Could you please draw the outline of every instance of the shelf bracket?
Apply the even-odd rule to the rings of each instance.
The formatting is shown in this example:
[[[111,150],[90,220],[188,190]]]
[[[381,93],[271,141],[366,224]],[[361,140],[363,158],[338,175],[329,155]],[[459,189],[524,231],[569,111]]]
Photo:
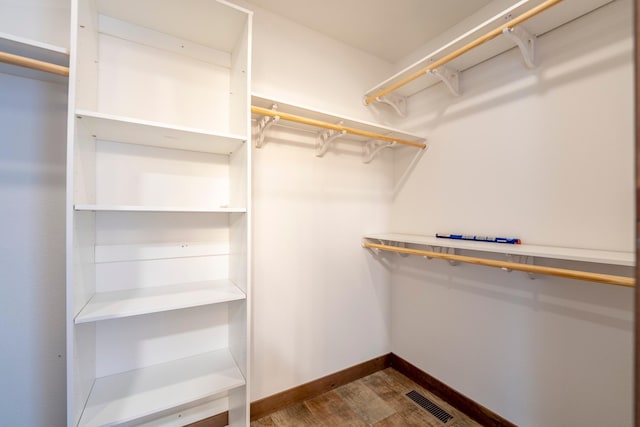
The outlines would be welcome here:
[[[372,140],[365,143],[363,147],[363,163],[367,164],[371,162],[376,156],[379,152],[386,148],[390,148],[396,145],[396,142],[389,142],[376,140]]]
[[[451,247],[432,246],[432,252],[443,254],[457,255],[456,254],[456,249]],[[454,260],[447,260],[447,261],[451,266],[455,266],[459,265],[459,262]]]
[[[340,131],[328,129],[319,132],[316,141],[316,157],[323,157],[328,150],[331,143],[338,138],[346,134],[345,130]],[[340,121],[337,125],[342,125],[344,121]]]
[[[407,97],[401,95],[389,93],[383,96],[377,97],[376,101],[381,103],[386,104],[393,108],[395,112],[399,115],[403,117],[407,117]]]
[[[399,248],[406,248],[406,243],[404,242],[394,242],[396,243],[391,246],[401,247]],[[410,254],[397,252],[397,256],[398,255],[403,258],[405,258],[409,256],[409,255]]]
[[[454,248],[447,248],[446,253],[453,255],[456,255],[456,249]],[[451,260],[447,260],[451,266],[455,266],[459,265],[459,262],[457,261]]]
[[[278,116],[273,117],[269,116],[264,116],[258,120],[258,132],[256,142],[256,148],[261,148],[264,144],[264,140],[266,132],[269,128],[279,121],[280,117]],[[273,110],[277,110],[277,104],[273,104],[271,108]]]
[[[450,68],[445,66],[441,66],[439,67],[428,71],[428,73],[436,77],[442,81],[448,88],[454,96],[460,96],[461,94],[459,82],[460,78],[459,75],[460,75],[459,71]]]
[[[503,34],[513,40],[519,48],[526,66],[530,69],[535,68],[535,44],[536,36],[532,34],[520,25],[515,27],[507,28],[503,29]]]
[[[505,254],[505,255],[508,262],[523,264],[534,265],[534,256],[509,254]],[[535,279],[534,273],[528,272],[527,274],[531,280]],[[512,269],[503,267],[502,270],[508,272],[512,272]]]

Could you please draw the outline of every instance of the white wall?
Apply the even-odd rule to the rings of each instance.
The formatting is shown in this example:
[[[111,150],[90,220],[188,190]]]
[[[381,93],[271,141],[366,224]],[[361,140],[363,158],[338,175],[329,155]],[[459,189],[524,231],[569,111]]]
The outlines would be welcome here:
[[[439,232],[516,236],[530,244],[628,251],[634,251],[633,100],[632,12],[630,0],[620,0],[539,38],[537,69],[530,71],[524,67],[516,49],[462,73],[463,96],[454,98],[439,84],[410,98],[408,129],[426,131],[431,145],[393,201],[391,231],[430,235]],[[633,293],[631,289],[546,277],[529,280],[526,275],[466,265],[453,267],[444,262],[395,257],[392,273],[392,351],[466,395],[521,426],[626,426],[632,424],[632,393]],[[601,271],[632,275],[632,269],[604,267]],[[548,261],[552,265],[568,268],[585,268],[577,263]]]
[[[0,33],[9,34],[30,40],[62,47],[69,48],[69,20],[70,0],[0,0],[0,8],[3,12],[0,16]]]
[[[65,426],[65,276],[64,272],[65,222],[64,216],[65,188],[66,85],[41,82],[0,73],[0,125],[3,129],[0,147],[0,220],[1,227],[0,254],[1,289],[0,294],[0,371],[3,397],[0,401],[0,426]]]
[[[363,120],[373,120],[374,112],[363,105],[362,100],[366,90],[390,75],[392,70],[392,65],[372,55],[360,51],[270,12],[239,1],[236,2],[254,11],[252,81],[252,92],[270,96]]]
[[[315,158],[314,135],[273,127],[269,132],[263,149],[254,149],[254,184],[253,205],[254,227],[253,341],[252,400],[263,398],[390,352],[390,318],[389,277],[379,264],[368,259],[360,244],[362,234],[384,229],[387,223],[392,183],[392,156],[387,152],[369,164],[362,164],[359,144],[339,142],[322,158]],[[253,92],[369,121],[372,115],[361,102],[364,91],[390,73],[391,65],[268,12],[249,6],[254,11]]]

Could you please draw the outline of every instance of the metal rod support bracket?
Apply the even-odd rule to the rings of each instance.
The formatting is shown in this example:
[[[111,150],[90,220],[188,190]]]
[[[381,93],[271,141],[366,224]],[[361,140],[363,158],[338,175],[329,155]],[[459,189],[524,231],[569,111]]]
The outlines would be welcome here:
[[[258,132],[256,142],[256,148],[261,148],[264,144],[265,135],[267,130],[272,126],[279,121],[280,117],[278,116],[262,116],[258,121]],[[273,110],[277,110],[278,107],[277,104],[273,104],[271,108]]]
[[[456,249],[454,248],[447,248],[446,253],[453,255],[456,255]],[[452,260],[448,260],[449,264],[452,266],[456,266],[460,264],[458,261]]]
[[[432,252],[443,254],[447,254],[456,255],[456,249],[451,247],[432,246]],[[455,266],[459,265],[459,262],[454,260],[447,260],[448,262],[451,266]]]
[[[347,133],[345,130],[340,131],[327,129],[318,133],[316,141],[316,157],[323,157],[328,150],[330,145],[333,141]],[[343,125],[343,121],[339,121],[338,125]]]
[[[502,33],[513,40],[519,48],[526,66],[531,69],[535,67],[535,46],[536,36],[527,31],[521,24],[517,26],[503,29]]]
[[[367,164],[371,162],[376,156],[379,152],[386,148],[390,148],[396,145],[396,142],[388,142],[376,140],[371,140],[363,145],[363,163]]]
[[[442,81],[448,88],[454,96],[460,96],[461,94],[459,81],[460,79],[460,75],[459,71],[450,68],[443,65],[435,69],[427,71],[427,73],[436,77]]]
[[[396,113],[402,117],[407,117],[407,97],[397,94],[388,94],[376,98],[376,101],[380,103],[386,104],[393,108]]]
[[[390,242],[389,245],[401,248],[406,248],[406,243],[402,242]],[[408,257],[409,254],[398,252],[397,253],[400,257],[404,258]]]
[[[520,264],[529,265],[534,265],[534,256],[509,254],[507,253],[505,256],[508,262],[516,263]],[[532,281],[536,278],[534,274],[535,273],[527,272],[527,274]],[[508,272],[514,271],[510,268],[502,267],[501,270]]]

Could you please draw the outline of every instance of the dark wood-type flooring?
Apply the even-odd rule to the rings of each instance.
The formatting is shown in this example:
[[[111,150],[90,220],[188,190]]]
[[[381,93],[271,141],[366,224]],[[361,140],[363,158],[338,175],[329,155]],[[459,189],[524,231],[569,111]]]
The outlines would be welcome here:
[[[369,426],[382,427],[407,427],[411,426],[430,427],[475,427],[480,425],[392,368],[387,368],[306,401],[274,413],[251,423],[251,427],[275,427],[332,426],[365,427]],[[410,399],[405,394],[414,389],[453,416],[446,424]]]

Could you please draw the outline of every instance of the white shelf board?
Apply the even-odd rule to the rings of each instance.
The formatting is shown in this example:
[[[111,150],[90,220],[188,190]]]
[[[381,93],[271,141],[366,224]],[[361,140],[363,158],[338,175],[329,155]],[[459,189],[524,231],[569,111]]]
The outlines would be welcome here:
[[[67,48],[44,43],[14,35],[0,32],[0,51],[58,65],[69,66],[69,52]],[[8,64],[0,63],[0,72],[41,80],[66,83],[69,78],[49,73]]]
[[[355,128],[361,130],[380,134],[419,143],[423,143],[427,140],[425,138],[396,129],[369,122],[346,117],[300,105],[254,93],[252,96],[252,105],[264,108],[271,109],[274,104],[277,104],[279,111],[315,120],[322,121],[334,124],[341,122],[343,126]],[[282,120],[275,125],[278,126],[288,127],[316,133],[324,130],[313,126]],[[350,134],[345,134],[341,139],[363,142],[370,140],[371,138]],[[260,115],[254,114],[252,116],[255,120]]]
[[[635,256],[634,252],[611,251],[531,245],[524,244],[520,245],[438,238],[431,236],[412,235],[406,234],[390,233],[386,234],[372,234],[364,236],[365,239],[430,246],[506,254],[528,256],[595,263],[628,266],[635,266]]]
[[[173,149],[211,153],[228,155],[236,150],[246,141],[246,137],[239,135],[219,133],[204,129],[185,127],[162,123],[84,110],[76,110],[77,132],[84,132],[85,136],[95,139]]]
[[[413,74],[437,60],[464,46],[508,21],[508,15],[512,19],[531,9],[545,0],[530,0],[526,2],[519,2],[490,18],[477,23],[474,27],[451,35],[450,40],[436,48],[424,57],[375,86],[366,92],[365,97],[369,96]],[[526,30],[535,35],[542,35],[598,8],[614,0],[580,0],[578,1],[565,1],[558,4],[521,24]],[[491,58],[516,47],[514,42],[502,35],[465,53],[448,63],[447,67],[459,71],[464,71]],[[411,82],[391,93],[406,96],[411,96],[441,81],[428,73]],[[462,88],[464,94],[464,82]]]
[[[164,259],[190,257],[195,257],[229,254],[229,246],[228,242],[209,243],[210,242],[181,242],[177,243],[155,244],[119,245],[99,245],[95,246],[95,263],[123,262]]]
[[[82,427],[113,425],[127,422],[214,396],[244,385],[245,380],[228,350],[224,349],[170,362],[96,379],[78,425]]]
[[[165,286],[99,293],[95,294],[75,318],[76,324],[154,313],[246,299],[246,295],[229,280],[217,280]]]
[[[122,205],[107,205],[85,204],[75,204],[73,208],[77,211],[113,212],[159,212],[192,213],[246,213],[246,208],[227,208],[197,207],[165,206]]]

